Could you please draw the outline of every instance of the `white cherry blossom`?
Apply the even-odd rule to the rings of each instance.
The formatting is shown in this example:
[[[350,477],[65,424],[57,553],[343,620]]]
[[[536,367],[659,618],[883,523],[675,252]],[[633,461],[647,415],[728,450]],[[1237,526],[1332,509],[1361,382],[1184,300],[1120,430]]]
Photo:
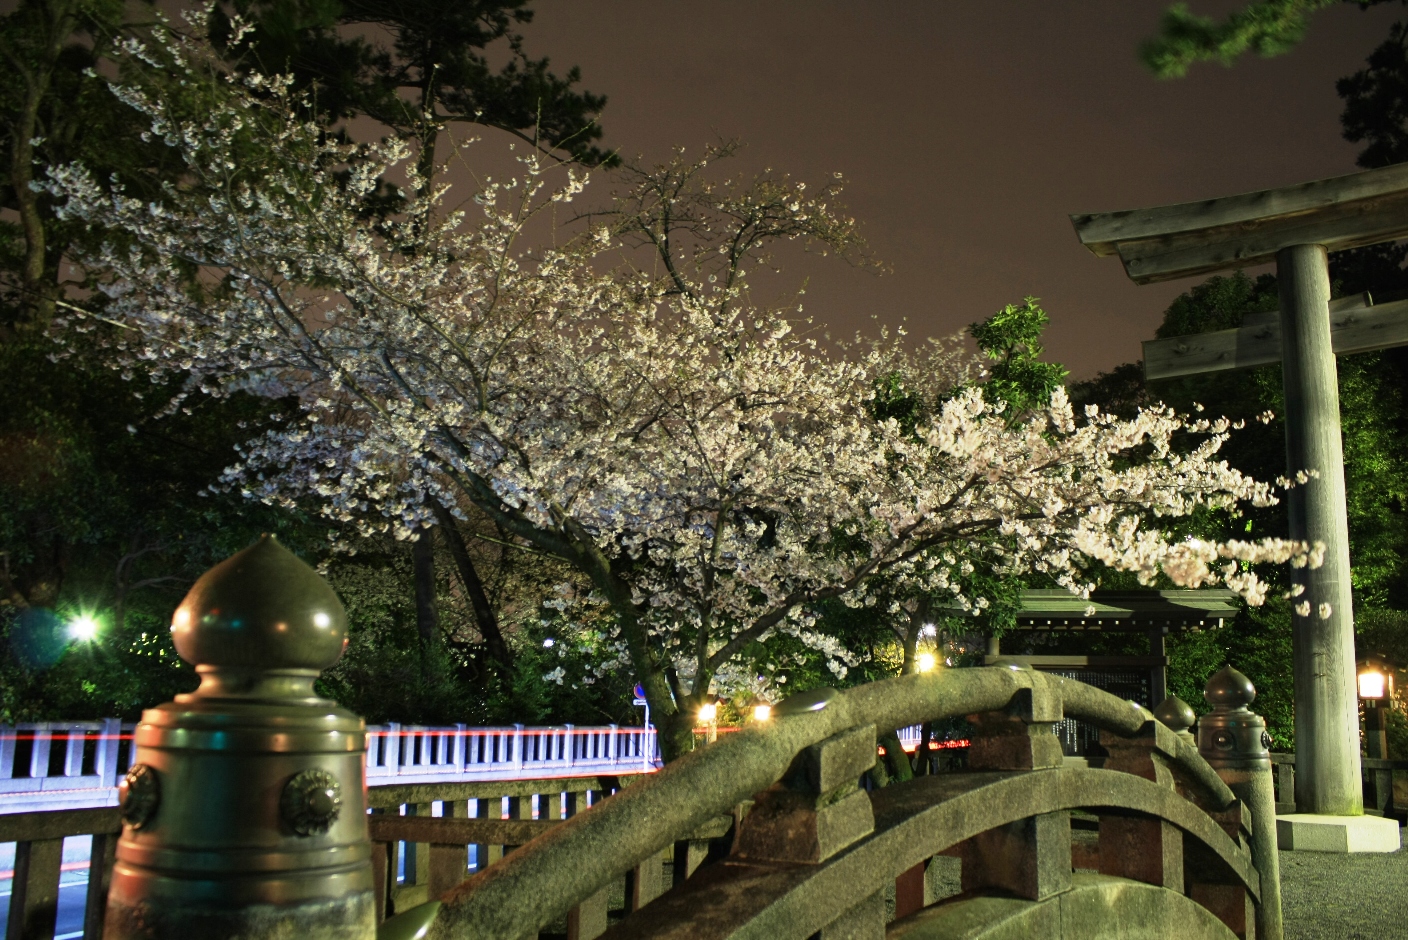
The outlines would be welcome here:
[[[277,79],[224,80],[200,40],[172,39],[152,59],[167,72],[118,90],[184,161],[185,179],[148,204],[76,166],[50,167],[47,185],[65,216],[108,234],[84,262],[101,276],[101,297],[60,324],[71,343],[105,343],[116,367],[187,376],[186,394],[297,396],[302,418],[247,444],[225,482],[268,504],[313,504],[347,528],[408,534],[430,516],[427,497],[461,514],[476,506],[523,544],[571,563],[591,582],[591,596],[562,602],[606,604],[614,615],[605,670],[630,665],[647,691],[671,755],[686,747],[693,710],[715,681],[740,688],[766,680],[738,671],[738,654],[780,632],[824,653],[840,676],[856,659],[816,624],[816,603],[830,597],[870,607],[872,578],[946,598],[949,606],[978,613],[989,603],[961,586],[976,567],[1011,574],[1038,572],[1088,597],[1092,561],[1189,586],[1226,584],[1257,605],[1267,589],[1245,562],[1317,563],[1323,550],[1280,540],[1217,543],[1172,538],[1159,525],[1199,508],[1274,503],[1275,493],[1218,458],[1229,423],[1151,407],[1129,421],[1088,409],[1078,422],[1062,389],[1044,410],[1015,419],[985,399],[959,347],[937,342],[911,353],[899,336],[825,352],[783,314],[749,305],[741,269],[672,272],[659,282],[633,267],[609,265],[619,232],[595,220],[574,237],[529,241],[539,216],[582,195],[588,175],[524,155],[521,179],[487,180],[463,209],[442,185],[414,178],[413,155],[403,141],[348,145],[299,120],[287,84]],[[898,377],[927,406],[915,428],[871,415],[878,383]],[[778,199],[802,238],[816,223],[852,224],[796,185]],[[391,217],[374,212],[379,180],[406,179],[404,205]]]

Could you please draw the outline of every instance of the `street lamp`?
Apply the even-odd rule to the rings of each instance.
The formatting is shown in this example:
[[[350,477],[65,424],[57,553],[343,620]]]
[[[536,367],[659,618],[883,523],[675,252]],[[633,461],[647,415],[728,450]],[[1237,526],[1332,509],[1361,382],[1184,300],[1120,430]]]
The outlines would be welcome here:
[[[1381,661],[1376,658],[1368,658],[1359,664],[1357,677],[1359,698],[1364,702],[1364,729],[1366,756],[1372,759],[1383,759],[1388,757],[1386,710],[1380,703],[1392,694],[1391,670]]]
[[[96,639],[99,629],[99,624],[95,617],[89,614],[83,614],[68,623],[67,627],[69,635],[72,639],[83,642],[90,642]]]
[[[1378,701],[1385,697],[1387,686],[1387,679],[1384,673],[1376,669],[1371,665],[1367,664],[1358,674],[1358,681],[1359,697],[1368,703],[1372,703],[1376,706]]]
[[[924,673],[931,671],[936,667],[937,661],[935,655],[931,653],[923,653],[917,657],[917,668],[919,672]]]
[[[771,716],[771,705],[764,703],[760,703],[753,706],[752,715],[754,720],[760,722],[769,720]]]
[[[717,730],[717,703],[707,702],[698,709],[698,719],[707,724],[708,728],[706,741],[710,743],[716,742]]]

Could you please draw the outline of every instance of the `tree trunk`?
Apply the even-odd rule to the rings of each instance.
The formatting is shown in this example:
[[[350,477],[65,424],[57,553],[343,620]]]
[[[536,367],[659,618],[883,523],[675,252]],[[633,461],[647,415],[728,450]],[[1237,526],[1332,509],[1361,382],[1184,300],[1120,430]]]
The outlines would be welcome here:
[[[911,615],[909,625],[903,640],[903,656],[901,670],[901,675],[911,674],[917,670],[917,645],[923,628],[929,617],[932,606],[931,599],[926,596],[918,599],[914,610]]]
[[[422,650],[428,650],[438,634],[438,613],[436,601],[436,589],[433,528],[425,528],[420,530],[412,547],[417,630]]]
[[[75,2],[52,2],[38,14],[46,20],[39,43],[42,58],[33,69],[24,69],[10,57],[6,59],[17,85],[22,89],[20,107],[10,130],[12,150],[9,170],[10,182],[16,201],[16,210],[24,240],[24,254],[21,272],[22,309],[29,311],[29,322],[42,324],[52,317],[58,288],[50,274],[47,237],[40,208],[40,195],[29,188],[34,176],[34,149],[31,141],[37,136],[40,109],[50,90],[57,62],[73,31]]]
[[[687,709],[683,710],[675,709],[655,721],[660,744],[662,761],[667,764],[693,750],[694,746],[694,712]]]
[[[879,736],[877,743],[885,749],[884,763],[889,775],[891,782],[902,782],[912,779],[914,775],[910,760],[903,748],[897,731],[893,730]]]
[[[917,646],[932,609],[931,599],[925,596],[918,599],[903,638],[903,659],[901,669],[902,676],[918,671],[917,658]],[[889,782],[900,782],[912,779],[916,772],[910,758],[904,751],[897,731],[891,731],[878,737],[878,742],[885,750],[883,766],[888,773]],[[916,754],[916,761],[927,758],[927,734],[921,741]],[[877,762],[877,770],[882,763]]]
[[[496,616],[466,545],[453,516],[437,501],[432,500],[432,505],[476,619],[476,624],[491,657],[508,669],[512,664],[512,655],[504,639]]]

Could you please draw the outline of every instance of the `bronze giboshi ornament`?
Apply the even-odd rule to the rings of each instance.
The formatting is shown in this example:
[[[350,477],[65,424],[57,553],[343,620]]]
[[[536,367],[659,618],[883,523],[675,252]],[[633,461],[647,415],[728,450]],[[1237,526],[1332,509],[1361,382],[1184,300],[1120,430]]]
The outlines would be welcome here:
[[[371,940],[375,935],[375,910],[365,803],[365,725],[360,718],[317,696],[313,687],[321,671],[339,658],[345,646],[346,620],[341,603],[321,576],[268,535],[210,570],[198,580],[172,618],[172,634],[178,652],[201,676],[199,689],[145,712],[135,734],[136,760],[121,789],[123,825],[109,897],[105,937],[109,940],[241,940],[293,936],[306,940]]]

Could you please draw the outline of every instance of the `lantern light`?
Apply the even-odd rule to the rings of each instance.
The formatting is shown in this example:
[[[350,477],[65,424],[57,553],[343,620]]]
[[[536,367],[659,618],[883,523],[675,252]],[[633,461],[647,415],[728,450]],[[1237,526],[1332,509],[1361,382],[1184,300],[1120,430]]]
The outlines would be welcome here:
[[[754,720],[760,722],[770,720],[772,707],[768,704],[758,704],[753,707],[752,715]]]
[[[1359,698],[1367,700],[1377,700],[1385,697],[1386,678],[1384,673],[1367,666],[1366,669],[1358,674],[1358,684]]]
[[[698,708],[698,720],[705,722],[711,722],[716,720],[717,716],[717,706],[713,703],[706,703]]]
[[[931,671],[935,668],[937,663],[936,658],[932,653],[923,653],[917,659],[917,667],[919,672],[923,673]]]

